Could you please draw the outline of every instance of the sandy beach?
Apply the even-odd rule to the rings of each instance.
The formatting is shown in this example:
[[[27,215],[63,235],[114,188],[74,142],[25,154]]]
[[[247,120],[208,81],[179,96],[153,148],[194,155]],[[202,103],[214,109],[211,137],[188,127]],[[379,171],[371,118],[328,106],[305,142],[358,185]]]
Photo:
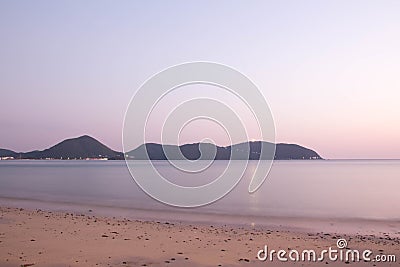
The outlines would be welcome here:
[[[0,266],[277,266],[293,265],[310,266],[330,265],[337,266],[348,266],[349,262],[333,262],[326,259],[322,262],[302,262],[260,261],[256,254],[266,245],[273,250],[312,249],[319,251],[329,247],[336,248],[336,241],[340,238],[346,239],[350,249],[371,250],[376,254],[395,255],[398,262],[391,263],[373,262],[350,262],[350,265],[365,266],[399,266],[400,250],[400,241],[398,237],[380,236],[343,235],[327,233],[312,233],[292,231],[271,230],[265,227],[250,227],[195,224],[160,221],[143,221],[97,216],[86,214],[32,210],[9,207],[0,207]]]

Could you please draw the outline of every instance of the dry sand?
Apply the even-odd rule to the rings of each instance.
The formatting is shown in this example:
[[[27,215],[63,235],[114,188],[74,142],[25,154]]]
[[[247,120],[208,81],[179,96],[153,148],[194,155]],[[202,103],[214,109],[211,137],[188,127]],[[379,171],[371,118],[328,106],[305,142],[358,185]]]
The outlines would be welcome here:
[[[396,237],[357,236],[322,233],[307,233],[270,230],[266,228],[246,228],[238,226],[226,226],[196,225],[185,223],[142,221],[94,216],[87,214],[78,214],[0,207],[0,266],[277,266],[286,266],[295,264],[301,266],[400,266],[400,240]],[[299,250],[312,249],[319,251],[329,247],[336,248],[337,238],[346,238],[351,249],[370,249],[376,254],[391,254],[396,256],[397,263],[357,262],[359,263],[331,262],[327,258],[322,262],[285,262],[271,261],[262,262],[257,259],[257,252],[266,245],[271,249]]]

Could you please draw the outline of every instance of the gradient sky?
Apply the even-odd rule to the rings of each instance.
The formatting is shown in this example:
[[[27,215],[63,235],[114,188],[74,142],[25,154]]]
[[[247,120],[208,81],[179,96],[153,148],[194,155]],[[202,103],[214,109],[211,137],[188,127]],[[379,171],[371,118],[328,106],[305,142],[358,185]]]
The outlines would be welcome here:
[[[214,1],[71,1],[0,1],[0,147],[21,151],[46,148],[68,137],[90,134],[117,151],[121,149],[122,124],[125,110],[133,93],[147,78],[169,66],[190,61],[211,61],[229,65],[245,74],[257,84],[267,99],[274,115],[278,142],[296,143],[315,149],[325,158],[400,158],[400,1]]]

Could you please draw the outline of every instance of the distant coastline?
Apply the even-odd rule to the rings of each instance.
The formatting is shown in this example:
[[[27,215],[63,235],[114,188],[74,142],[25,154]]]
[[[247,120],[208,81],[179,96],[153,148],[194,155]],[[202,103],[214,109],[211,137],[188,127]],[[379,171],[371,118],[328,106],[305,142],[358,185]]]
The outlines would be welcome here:
[[[227,160],[231,159],[238,160],[322,160],[323,158],[315,151],[296,144],[288,144],[280,143],[275,145],[269,142],[259,141],[246,142],[224,147],[217,146],[209,143],[199,143],[187,144],[179,146],[175,145],[164,145],[153,143],[147,143],[125,153],[113,150],[87,134],[76,138],[67,139],[45,150],[36,150],[28,152],[17,152],[6,149],[0,149],[0,160],[17,160],[21,159],[44,160],[122,160],[126,159],[139,160],[143,160],[147,159],[154,160],[168,160],[165,151],[171,151],[168,155],[168,159],[179,160],[183,160],[187,159],[192,160],[202,159]],[[210,156],[204,158],[199,158],[202,156],[201,151]]]

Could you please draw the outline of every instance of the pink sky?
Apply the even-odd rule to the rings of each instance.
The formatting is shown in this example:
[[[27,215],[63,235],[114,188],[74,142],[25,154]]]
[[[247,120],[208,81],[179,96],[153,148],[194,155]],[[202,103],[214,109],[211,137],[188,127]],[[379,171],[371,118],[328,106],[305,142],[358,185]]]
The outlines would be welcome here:
[[[89,134],[116,150],[121,150],[122,124],[125,110],[133,93],[148,78],[166,67],[184,62],[200,60],[217,62],[231,66],[242,72],[254,81],[266,97],[274,115],[278,142],[296,143],[314,149],[326,158],[400,158],[400,75],[400,3],[396,1],[351,1],[265,2],[249,5],[245,2],[202,2],[194,3],[172,2],[167,3],[125,2],[120,5],[105,2],[91,3],[42,1],[38,2],[4,2],[0,4],[0,70],[1,74],[0,83],[0,147],[21,151],[46,148],[66,138]],[[197,136],[187,133],[183,140],[196,141]],[[192,95],[189,89],[181,97]]]

